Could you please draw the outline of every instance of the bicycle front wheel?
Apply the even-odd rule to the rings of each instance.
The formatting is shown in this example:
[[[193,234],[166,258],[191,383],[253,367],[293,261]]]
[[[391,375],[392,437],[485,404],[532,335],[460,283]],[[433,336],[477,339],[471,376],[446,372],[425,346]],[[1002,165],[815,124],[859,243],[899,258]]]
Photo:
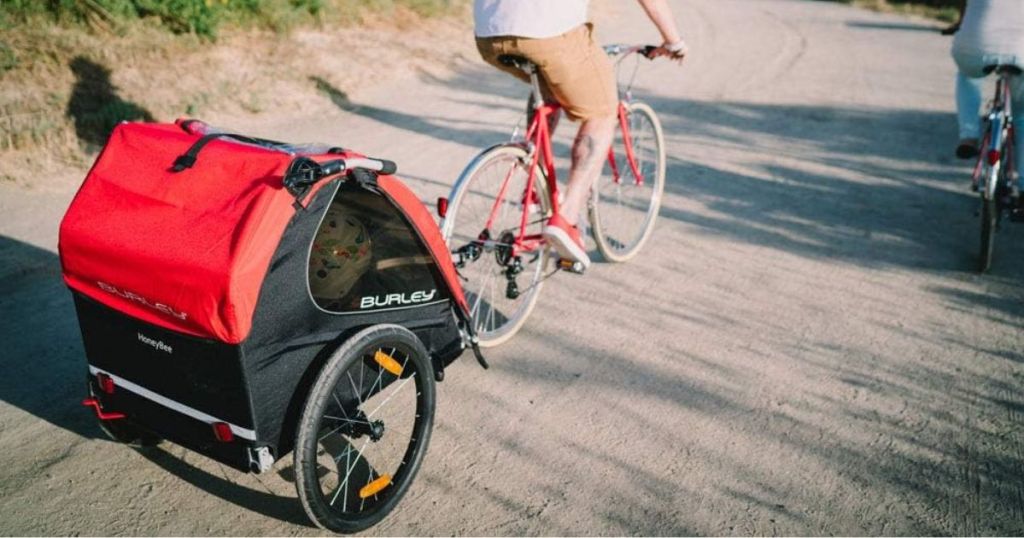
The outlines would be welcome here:
[[[613,262],[626,262],[638,253],[653,231],[665,185],[665,171],[666,161],[662,128],[654,110],[644,103],[635,102],[627,105],[627,122],[632,150],[632,160],[627,149],[626,139],[620,125],[613,146],[613,156],[592,191],[589,209],[593,235],[598,249],[606,260]]]
[[[377,325],[357,333],[338,349],[328,360],[310,392],[299,423],[294,454],[297,493],[305,512],[319,527],[336,532],[359,532],[379,522],[395,507],[407,490],[421,465],[430,438],[435,404],[435,381],[428,353],[416,335],[399,325]]]
[[[442,233],[458,266],[479,344],[484,347],[495,346],[511,338],[522,326],[537,302],[542,287],[543,273],[548,257],[548,251],[542,243],[531,241],[531,245],[522,245],[522,239],[534,236],[539,237],[549,213],[548,193],[539,173],[534,174],[536,195],[526,200],[526,188],[530,175],[529,153],[521,146],[507,143],[485,151],[470,163],[453,188],[442,228]],[[524,213],[527,221],[525,233],[519,233]]]

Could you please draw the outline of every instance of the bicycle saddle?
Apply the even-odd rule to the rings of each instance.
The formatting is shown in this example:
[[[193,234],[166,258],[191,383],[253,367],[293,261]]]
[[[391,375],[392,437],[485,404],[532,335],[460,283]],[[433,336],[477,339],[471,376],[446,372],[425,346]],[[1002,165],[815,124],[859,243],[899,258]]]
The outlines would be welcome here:
[[[987,75],[994,72],[1001,74],[1021,75],[1024,71],[1018,66],[1010,64],[1004,64],[1002,65],[991,65],[983,68],[983,73]]]
[[[497,61],[505,66],[512,67],[519,69],[525,69],[533,64],[530,60],[523,56],[508,54],[504,54],[497,57]]]

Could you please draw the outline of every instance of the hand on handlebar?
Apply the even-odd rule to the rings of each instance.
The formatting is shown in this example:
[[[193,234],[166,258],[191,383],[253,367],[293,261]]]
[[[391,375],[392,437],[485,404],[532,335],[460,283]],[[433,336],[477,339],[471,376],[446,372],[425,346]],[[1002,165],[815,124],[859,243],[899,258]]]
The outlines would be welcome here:
[[[660,57],[666,57],[681,64],[685,57],[689,51],[689,48],[681,41],[676,44],[662,44],[662,45],[649,50],[646,54],[647,58],[654,59]]]

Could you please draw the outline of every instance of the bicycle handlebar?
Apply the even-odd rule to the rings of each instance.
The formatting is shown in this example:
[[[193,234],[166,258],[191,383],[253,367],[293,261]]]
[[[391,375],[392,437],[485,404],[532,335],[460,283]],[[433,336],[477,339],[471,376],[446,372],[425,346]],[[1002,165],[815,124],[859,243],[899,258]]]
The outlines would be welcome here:
[[[653,59],[650,55],[659,47],[656,45],[635,45],[614,44],[604,46],[603,48],[607,55],[612,57],[622,55],[627,55],[636,53],[640,54],[649,59]]]

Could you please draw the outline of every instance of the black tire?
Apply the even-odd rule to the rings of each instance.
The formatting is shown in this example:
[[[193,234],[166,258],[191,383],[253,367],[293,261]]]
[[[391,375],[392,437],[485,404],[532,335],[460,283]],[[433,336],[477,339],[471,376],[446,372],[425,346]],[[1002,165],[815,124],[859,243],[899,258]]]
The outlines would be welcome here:
[[[310,519],[323,529],[345,533],[359,532],[376,524],[395,508],[418,472],[429,443],[435,407],[435,381],[428,353],[416,335],[398,325],[377,325],[359,332],[343,344],[328,360],[310,391],[299,423],[294,453],[297,492],[303,507]]]
[[[618,127],[613,147],[622,181],[616,183],[611,169],[606,163],[605,170],[592,189],[589,207],[592,232],[598,249],[607,262],[625,262],[637,255],[653,231],[658,214],[665,185],[666,161],[663,131],[657,116],[651,107],[641,102],[633,102],[628,105],[627,114],[637,166],[644,181],[638,185],[632,168],[628,163],[622,129]]]
[[[1007,174],[1009,173],[1003,161],[984,165],[982,178],[984,182],[981,189],[981,226],[979,260],[978,268],[979,272],[984,273],[990,269],[993,259],[995,244],[995,235],[998,230],[1002,207],[1001,201],[1007,194],[1009,186]],[[1001,154],[1006,155],[1006,146],[1002,146]]]
[[[981,218],[981,229],[979,263],[979,272],[983,273],[988,271],[992,264],[996,230],[998,218],[998,210],[996,200],[989,198],[987,199],[982,199]]]

